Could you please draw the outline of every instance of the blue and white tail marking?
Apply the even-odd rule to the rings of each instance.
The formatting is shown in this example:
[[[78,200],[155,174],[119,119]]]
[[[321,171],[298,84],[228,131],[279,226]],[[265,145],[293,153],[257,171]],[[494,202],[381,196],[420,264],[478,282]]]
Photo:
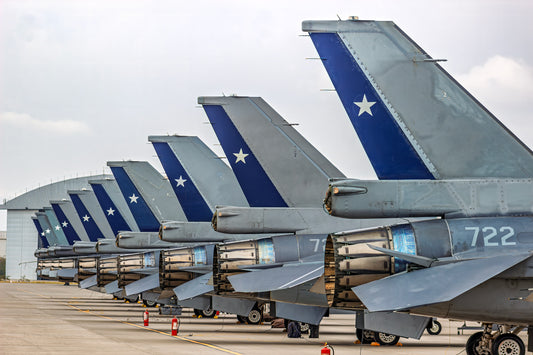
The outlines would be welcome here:
[[[125,199],[127,204],[130,209],[141,232],[154,232],[159,230],[160,224],[139,192],[126,172],[123,167],[116,167],[112,166],[111,169],[117,183]]]
[[[154,148],[163,167],[171,185],[180,203],[188,221],[194,222],[199,221],[211,221],[213,212],[209,207],[207,203],[195,185],[193,181],[170,147],[168,143],[162,142],[152,142]]]
[[[337,33],[310,33],[311,38],[355,129],[379,179],[434,179],[435,177],[429,170],[400,128],[380,96]]]
[[[81,239],[73,227],[63,211],[60,205],[55,203],[51,203],[52,208],[54,212],[57,217],[61,227],[68,241],[69,245],[73,245],[75,241],[80,241]]]
[[[131,231],[131,227],[127,223],[114,203],[107,193],[102,185],[97,183],[91,183],[91,186],[95,194],[99,204],[102,210],[112,229],[115,236],[117,235],[119,231]]]
[[[38,238],[39,242],[38,244],[38,248],[47,248],[51,245],[48,242],[48,241],[45,236],[45,233],[41,227],[37,219],[32,217],[32,219],[37,230],[38,234]]]
[[[220,143],[245,195],[250,207],[287,207],[287,203],[283,199],[263,168],[255,157],[221,105],[202,105],[210,121]]]
[[[78,195],[73,193],[69,195],[77,212],[90,240],[91,241],[95,242],[99,239],[103,239],[105,238],[103,234],[91,215],[83,203]]]

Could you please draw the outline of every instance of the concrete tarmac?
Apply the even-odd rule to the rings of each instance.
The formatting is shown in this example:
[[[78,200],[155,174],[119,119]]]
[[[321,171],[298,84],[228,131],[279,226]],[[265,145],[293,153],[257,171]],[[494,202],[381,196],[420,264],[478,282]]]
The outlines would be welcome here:
[[[354,344],[354,315],[333,315],[323,320],[320,327],[320,339],[310,339],[305,335],[298,339],[291,339],[280,329],[272,329],[269,323],[255,326],[236,323],[236,316],[223,314],[218,319],[192,318],[192,310],[184,310],[183,315],[179,316],[180,324],[178,337],[171,336],[171,316],[160,315],[157,308],[143,308],[140,304],[114,300],[112,296],[71,286],[47,283],[0,283],[0,354],[98,354],[102,353],[123,354],[257,354],[320,354],[320,350],[326,341],[334,347],[335,355],[352,354],[465,354],[464,345],[474,330],[464,331],[463,335],[457,335],[457,329],[463,323],[440,320],[444,329],[440,335],[432,336],[425,333],[420,340],[401,339],[402,346],[389,347]],[[143,312],[147,309],[150,313],[149,327],[143,327]]]

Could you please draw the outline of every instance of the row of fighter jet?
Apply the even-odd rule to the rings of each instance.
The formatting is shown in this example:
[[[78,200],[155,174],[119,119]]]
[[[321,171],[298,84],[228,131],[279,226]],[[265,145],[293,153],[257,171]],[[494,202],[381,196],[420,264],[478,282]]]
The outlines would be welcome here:
[[[166,179],[146,162],[108,162],[114,178],[89,182],[93,190],[69,191],[70,201],[54,201],[34,218],[45,249],[37,250],[39,276],[77,279],[83,287],[164,304],[177,304],[209,315],[215,310],[236,314],[253,322],[260,321],[262,305],[268,304],[275,316],[316,325],[333,309],[356,311],[361,340],[396,341],[398,336],[419,338],[434,316],[482,322],[484,330],[471,336],[466,345],[467,354],[525,354],[525,344],[516,334],[528,328],[530,351],[533,346],[533,289],[531,247],[533,240],[533,153],[459,84],[433,59],[392,22],[350,20],[346,21],[304,21],[303,29],[311,38],[380,181],[348,179],[260,97],[199,97],[198,102],[203,106],[232,169],[225,164],[196,137],[172,136],[149,136],[165,171]]]

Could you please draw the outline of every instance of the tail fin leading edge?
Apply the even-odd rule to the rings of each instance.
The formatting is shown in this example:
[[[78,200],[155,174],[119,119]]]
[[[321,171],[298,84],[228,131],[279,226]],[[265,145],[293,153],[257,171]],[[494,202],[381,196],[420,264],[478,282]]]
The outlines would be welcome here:
[[[392,22],[366,21],[304,21],[302,25],[304,31],[309,32],[313,42],[358,135],[380,179],[437,179],[479,177],[530,177],[533,173],[533,161],[531,151],[445,71],[436,61],[427,54]]]

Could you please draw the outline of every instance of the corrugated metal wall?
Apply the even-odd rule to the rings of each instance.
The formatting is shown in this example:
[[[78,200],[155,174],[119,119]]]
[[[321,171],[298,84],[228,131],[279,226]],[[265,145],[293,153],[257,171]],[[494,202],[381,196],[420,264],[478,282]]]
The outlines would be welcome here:
[[[6,250],[8,256],[6,262],[6,276],[10,279],[23,279],[36,280],[36,275],[35,269],[37,260],[34,256],[34,252],[37,247],[37,231],[30,217],[38,211],[34,210],[8,210],[7,217],[7,243]]]

